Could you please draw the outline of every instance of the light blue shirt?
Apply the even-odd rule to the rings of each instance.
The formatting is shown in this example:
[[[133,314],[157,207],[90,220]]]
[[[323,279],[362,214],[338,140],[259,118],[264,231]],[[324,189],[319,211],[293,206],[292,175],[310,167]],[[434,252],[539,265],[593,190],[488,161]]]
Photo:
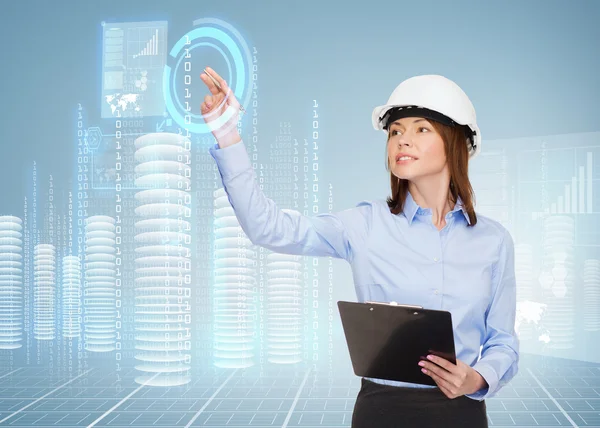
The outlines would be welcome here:
[[[217,144],[208,149],[217,164],[226,193],[242,228],[252,243],[279,253],[340,258],[350,262],[358,301],[396,302],[449,311],[452,315],[456,357],[480,373],[490,386],[466,397],[482,400],[492,397],[518,373],[519,341],[515,331],[516,301],[516,287],[513,240],[507,229],[498,222],[478,213],[476,226],[468,227],[469,219],[460,199],[445,217],[446,225],[441,231],[432,224],[432,210],[420,208],[408,192],[403,213],[396,215],[391,213],[385,200],[362,201],[355,207],[338,212],[304,216],[299,211],[284,212],[260,190],[244,141],[220,149]],[[396,386],[434,388],[435,386],[376,379],[369,379],[375,382]]]

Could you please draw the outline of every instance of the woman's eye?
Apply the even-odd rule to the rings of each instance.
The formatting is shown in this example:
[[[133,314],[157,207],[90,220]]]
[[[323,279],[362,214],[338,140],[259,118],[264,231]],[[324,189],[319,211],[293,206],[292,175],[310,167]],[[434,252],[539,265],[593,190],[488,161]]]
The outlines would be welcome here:
[[[392,135],[396,135],[396,133],[400,132],[397,130],[392,130],[391,133]],[[423,127],[419,128],[419,130],[424,130],[422,129],[429,131],[427,128]]]

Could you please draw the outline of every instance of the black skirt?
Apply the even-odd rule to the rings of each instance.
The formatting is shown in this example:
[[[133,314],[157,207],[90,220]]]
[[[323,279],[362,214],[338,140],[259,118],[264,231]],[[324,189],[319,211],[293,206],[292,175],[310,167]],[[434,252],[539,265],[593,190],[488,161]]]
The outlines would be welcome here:
[[[485,400],[480,401],[469,398],[464,395],[453,399],[449,398],[438,388],[403,387],[384,385],[362,378],[361,388],[358,394],[352,417],[351,428],[427,428],[432,427],[459,428],[488,428],[488,424]]]

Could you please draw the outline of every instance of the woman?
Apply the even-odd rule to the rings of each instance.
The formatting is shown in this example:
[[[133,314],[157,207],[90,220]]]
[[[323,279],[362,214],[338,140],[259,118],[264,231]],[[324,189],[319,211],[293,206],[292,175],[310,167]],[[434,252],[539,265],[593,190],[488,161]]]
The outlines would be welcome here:
[[[260,190],[244,144],[235,126],[239,104],[222,78],[207,68],[220,84],[221,91],[206,74],[200,75],[211,91],[202,104],[201,111],[207,122],[227,116],[213,132],[218,142],[210,151],[218,166],[224,186],[241,227],[253,243],[281,253],[344,258],[351,264],[358,301],[395,301],[451,311],[457,360],[455,364],[436,356],[422,363],[422,370],[435,381],[436,386],[363,378],[352,417],[352,427],[488,427],[485,399],[493,396],[517,374],[519,359],[519,342],[515,332],[516,290],[513,241],[509,232],[497,221],[475,213],[473,206],[473,193],[468,176],[468,161],[480,151],[480,137],[473,106],[466,95],[454,82],[439,75],[414,76],[398,85],[385,105],[374,108],[373,126],[387,133],[386,165],[391,177],[391,196],[386,200],[363,201],[353,208],[336,213],[306,217],[295,211],[282,211]]]

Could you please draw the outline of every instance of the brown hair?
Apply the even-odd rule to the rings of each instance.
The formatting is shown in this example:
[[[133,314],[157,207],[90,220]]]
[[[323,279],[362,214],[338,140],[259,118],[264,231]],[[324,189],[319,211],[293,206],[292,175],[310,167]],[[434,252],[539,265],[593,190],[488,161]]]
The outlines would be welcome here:
[[[445,152],[450,174],[449,196],[453,204],[455,204],[459,195],[470,220],[470,226],[474,226],[477,222],[477,218],[474,208],[474,202],[475,198],[468,174],[468,166],[469,160],[468,147],[465,140],[464,125],[458,125],[455,127],[450,127],[433,120],[428,120],[439,135],[440,134],[444,142]],[[405,179],[401,179],[395,176],[390,170],[390,160],[387,154],[387,145],[386,147],[386,170],[390,172],[391,192],[391,196],[388,196],[386,201],[392,214],[398,214],[403,211],[404,204],[407,194],[409,181]],[[391,133],[388,132],[388,144]]]

